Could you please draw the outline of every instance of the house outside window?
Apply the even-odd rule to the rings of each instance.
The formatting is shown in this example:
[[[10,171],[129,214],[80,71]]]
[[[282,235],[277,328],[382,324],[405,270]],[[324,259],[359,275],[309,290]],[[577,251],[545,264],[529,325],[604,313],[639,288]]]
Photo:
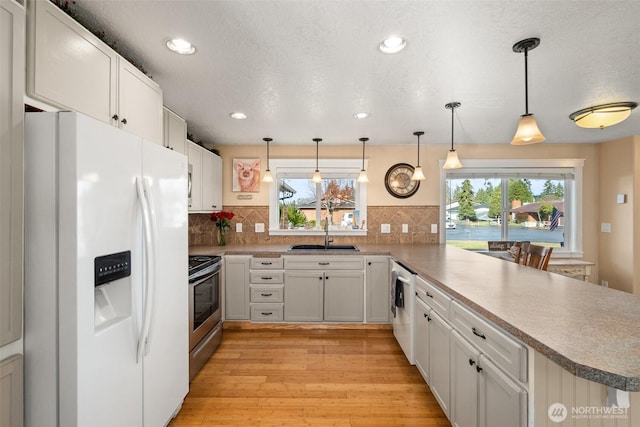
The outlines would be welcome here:
[[[366,224],[366,183],[358,183],[357,178],[362,165],[361,160],[352,160],[338,159],[322,161],[319,166],[322,177],[322,183],[315,183],[311,180],[315,167],[315,160],[303,159],[271,159],[271,168],[276,178],[270,189],[269,233],[274,234],[312,235],[324,233],[325,223],[332,235],[366,235],[366,230],[362,230],[362,224]]]
[[[441,218],[443,218],[442,239],[446,244],[474,250],[488,250],[488,241],[526,241],[537,244],[554,247],[554,253],[567,257],[582,257],[582,170],[584,161],[580,159],[534,160],[466,160],[464,168],[453,170],[441,170]]]

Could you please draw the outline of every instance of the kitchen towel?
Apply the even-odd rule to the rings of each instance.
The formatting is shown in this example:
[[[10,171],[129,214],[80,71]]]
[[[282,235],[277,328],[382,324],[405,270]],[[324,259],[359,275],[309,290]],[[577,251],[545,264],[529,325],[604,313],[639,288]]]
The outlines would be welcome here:
[[[396,271],[392,271],[391,284],[392,289],[391,290],[391,314],[392,312],[394,319],[396,316],[396,305],[395,301],[396,297],[396,285],[398,274]]]
[[[395,306],[399,308],[403,308],[404,306],[404,289],[403,282],[399,279],[401,278],[397,278],[395,284]]]

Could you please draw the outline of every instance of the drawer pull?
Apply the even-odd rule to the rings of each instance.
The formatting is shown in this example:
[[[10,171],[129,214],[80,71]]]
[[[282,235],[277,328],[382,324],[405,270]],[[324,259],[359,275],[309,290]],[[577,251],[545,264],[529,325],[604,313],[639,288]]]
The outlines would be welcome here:
[[[264,280],[272,280],[273,278],[274,277],[262,276],[261,279]]]
[[[330,262],[319,262],[318,265],[324,265],[322,266],[330,265]]]
[[[470,357],[469,362],[470,366],[473,366],[476,362],[472,359]]]
[[[274,263],[270,262],[261,262],[261,265],[271,265]]]
[[[261,296],[265,297],[269,297],[273,295],[272,293],[261,293]]]
[[[261,312],[261,315],[266,316],[274,315],[273,314],[273,312]]]
[[[434,298],[432,294],[430,294],[427,290],[426,295],[427,297]]]
[[[479,331],[474,327],[472,327],[472,330],[473,334],[481,338],[486,340],[486,336]]]

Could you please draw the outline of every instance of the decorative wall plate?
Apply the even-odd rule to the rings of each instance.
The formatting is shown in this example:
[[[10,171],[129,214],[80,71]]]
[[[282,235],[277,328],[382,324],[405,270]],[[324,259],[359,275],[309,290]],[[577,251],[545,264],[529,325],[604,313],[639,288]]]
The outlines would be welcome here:
[[[415,194],[419,187],[421,181],[412,181],[411,178],[414,172],[414,167],[405,163],[399,163],[390,167],[386,173],[384,182],[387,190],[391,195],[397,198],[407,198]]]

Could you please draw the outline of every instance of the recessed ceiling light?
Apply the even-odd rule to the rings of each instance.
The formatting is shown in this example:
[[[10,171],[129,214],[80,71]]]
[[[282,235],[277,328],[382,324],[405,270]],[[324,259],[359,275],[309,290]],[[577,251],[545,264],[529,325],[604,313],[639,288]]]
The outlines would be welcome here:
[[[241,120],[248,118],[246,117],[248,116],[244,113],[240,112],[232,112],[234,113],[230,113],[230,117],[234,119]]]
[[[364,119],[370,117],[370,114],[366,112],[365,112],[354,113],[353,117],[357,119]]]
[[[171,39],[166,42],[167,47],[172,51],[184,55],[189,55],[195,53],[195,47],[189,42],[183,39],[176,38],[178,39]]]
[[[406,39],[400,36],[390,36],[381,42],[379,46],[379,50],[384,53],[389,54],[393,54],[397,53],[401,51],[406,47],[407,43]]]

